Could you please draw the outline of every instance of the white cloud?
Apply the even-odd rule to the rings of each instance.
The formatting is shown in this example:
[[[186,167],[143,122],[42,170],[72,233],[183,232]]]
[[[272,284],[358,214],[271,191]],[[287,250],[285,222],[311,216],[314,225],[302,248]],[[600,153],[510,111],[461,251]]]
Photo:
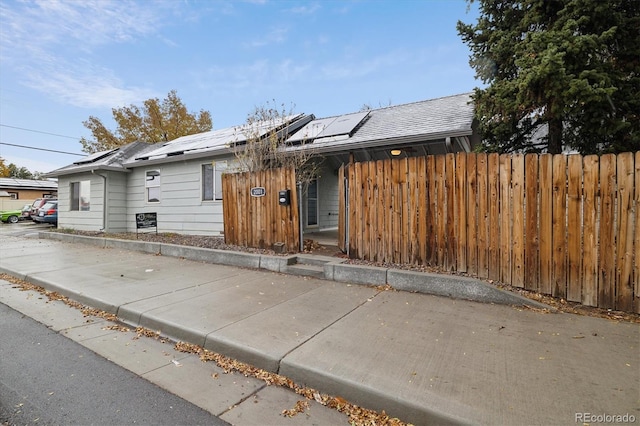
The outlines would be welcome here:
[[[162,23],[162,16],[179,4],[175,2],[136,2],[125,0],[85,0],[81,1],[39,0],[41,1],[4,4],[0,4],[0,20],[4,23],[0,28],[0,53],[3,63],[16,71],[21,78],[20,83],[45,93],[49,96],[79,107],[109,107],[140,101],[150,93],[134,87],[128,87],[109,70],[92,64],[91,53],[97,46],[131,42],[137,39],[155,35]],[[72,64],[65,57],[74,57]]]
[[[0,16],[8,28],[3,34],[3,39],[13,44],[15,49],[34,45],[42,47],[75,42],[84,47],[108,43],[129,41],[135,38],[155,33],[160,22],[161,3],[153,3],[154,7],[147,7],[149,3],[138,3],[129,1],[97,0],[69,1],[55,0],[44,0],[31,3],[21,3],[21,7],[13,9],[5,5],[0,10]]]
[[[312,3],[312,4],[301,6],[296,7],[289,9],[290,13],[305,15],[309,15],[313,14],[320,9],[320,5],[317,3]]]
[[[262,47],[267,45],[276,44],[281,44],[286,41],[287,37],[288,29],[280,27],[273,27],[265,34],[261,34],[260,38],[258,38],[246,44],[249,47]]]
[[[410,59],[410,55],[403,51],[399,50],[397,51],[392,51],[386,54],[363,59],[360,61],[354,59],[331,63],[321,67],[322,74],[326,79],[335,80],[341,80],[353,78],[360,78],[366,75],[372,74],[385,68],[394,68],[401,67],[407,63]]]

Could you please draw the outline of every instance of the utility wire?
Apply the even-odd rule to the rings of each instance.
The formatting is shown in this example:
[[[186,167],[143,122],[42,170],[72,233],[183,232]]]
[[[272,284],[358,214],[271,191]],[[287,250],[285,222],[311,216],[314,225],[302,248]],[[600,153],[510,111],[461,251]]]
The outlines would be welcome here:
[[[0,145],[4,145],[17,147],[31,149],[40,151],[44,151],[63,154],[79,156],[85,156],[88,154],[81,154],[63,151],[47,149],[43,148],[33,147],[22,145],[14,144],[10,143],[0,142]]]
[[[10,128],[26,131],[43,134],[49,135],[66,138],[77,140],[81,139],[80,138],[63,135],[47,132],[36,130],[18,127],[9,125],[1,124],[0,125],[1,127],[5,127]]]

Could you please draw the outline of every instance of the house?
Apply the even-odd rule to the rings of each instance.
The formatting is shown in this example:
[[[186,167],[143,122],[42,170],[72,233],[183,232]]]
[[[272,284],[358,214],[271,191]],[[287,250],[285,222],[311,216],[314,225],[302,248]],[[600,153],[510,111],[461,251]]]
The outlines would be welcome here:
[[[224,232],[221,175],[235,168],[234,148],[246,142],[245,127],[240,126],[181,137],[167,143],[151,145],[137,142],[117,149],[93,154],[70,165],[46,174],[59,179],[59,227],[93,231],[120,232],[136,232],[135,214],[156,212],[158,231],[206,235],[220,235]],[[469,93],[407,104],[317,119],[313,115],[299,114],[285,118],[287,122],[265,123],[256,129],[261,136],[274,131],[287,140],[287,151],[310,150],[323,159],[318,179],[311,183],[303,198],[303,227],[306,232],[336,228],[338,219],[338,169],[344,162],[469,151],[479,142],[473,123],[473,107]]]
[[[38,198],[54,198],[57,194],[57,182],[49,180],[15,179],[17,178],[0,178],[0,192],[5,192],[10,199],[15,200],[24,200],[24,203],[32,201]]]

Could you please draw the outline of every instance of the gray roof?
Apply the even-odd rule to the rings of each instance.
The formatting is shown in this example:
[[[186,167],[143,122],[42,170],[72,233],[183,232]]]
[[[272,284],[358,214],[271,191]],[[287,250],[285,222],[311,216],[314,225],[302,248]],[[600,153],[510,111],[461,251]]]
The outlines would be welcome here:
[[[59,176],[101,170],[110,171],[129,172],[128,168],[123,164],[134,158],[138,155],[146,151],[152,150],[157,148],[158,144],[149,144],[141,142],[134,142],[122,147],[97,153],[91,154],[67,166],[49,172],[44,176]]]
[[[445,138],[462,138],[471,136],[474,110],[470,93],[457,95],[318,119],[311,115],[299,114],[286,118],[292,122],[285,128],[291,135],[292,145],[287,150],[312,149],[318,153],[342,153],[346,151],[396,145],[422,144],[445,145]],[[246,124],[182,137],[163,144],[150,144],[134,143],[113,152],[98,153],[50,173],[46,176],[55,176],[92,170],[114,170],[125,171],[129,168],[153,164],[216,156],[231,155],[236,144],[246,139],[242,132]],[[282,125],[277,123],[268,123],[258,127],[260,134]],[[304,145],[295,145],[303,141]]]
[[[154,150],[148,150],[137,155],[127,162],[126,166],[133,167],[143,164],[151,164],[163,162],[171,162],[178,158],[182,161],[187,158],[196,158],[221,154],[228,154],[232,152],[231,148],[246,141],[250,137],[261,137],[272,131],[276,131],[280,134],[292,134],[315,117],[302,114],[296,114],[268,121],[257,121],[251,124],[247,124],[190,135],[180,137],[160,145],[155,145]]]
[[[5,189],[34,189],[38,190],[43,189],[48,189],[57,190],[58,184],[56,181],[44,180],[16,179],[17,178],[0,178],[0,188]]]
[[[447,137],[471,136],[473,132],[472,128],[474,109],[470,93],[457,95],[371,110],[367,118],[360,126],[351,137],[320,138],[313,141],[313,148],[321,152],[342,151],[368,147],[442,140]]]

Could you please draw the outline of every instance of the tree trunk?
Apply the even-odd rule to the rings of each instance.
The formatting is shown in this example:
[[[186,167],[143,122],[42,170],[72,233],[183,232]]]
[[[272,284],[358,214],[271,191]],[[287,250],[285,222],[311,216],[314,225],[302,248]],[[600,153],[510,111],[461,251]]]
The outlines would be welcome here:
[[[562,153],[563,144],[562,143],[562,136],[563,126],[562,119],[558,118],[552,118],[548,123],[548,153],[553,154],[558,154]]]

